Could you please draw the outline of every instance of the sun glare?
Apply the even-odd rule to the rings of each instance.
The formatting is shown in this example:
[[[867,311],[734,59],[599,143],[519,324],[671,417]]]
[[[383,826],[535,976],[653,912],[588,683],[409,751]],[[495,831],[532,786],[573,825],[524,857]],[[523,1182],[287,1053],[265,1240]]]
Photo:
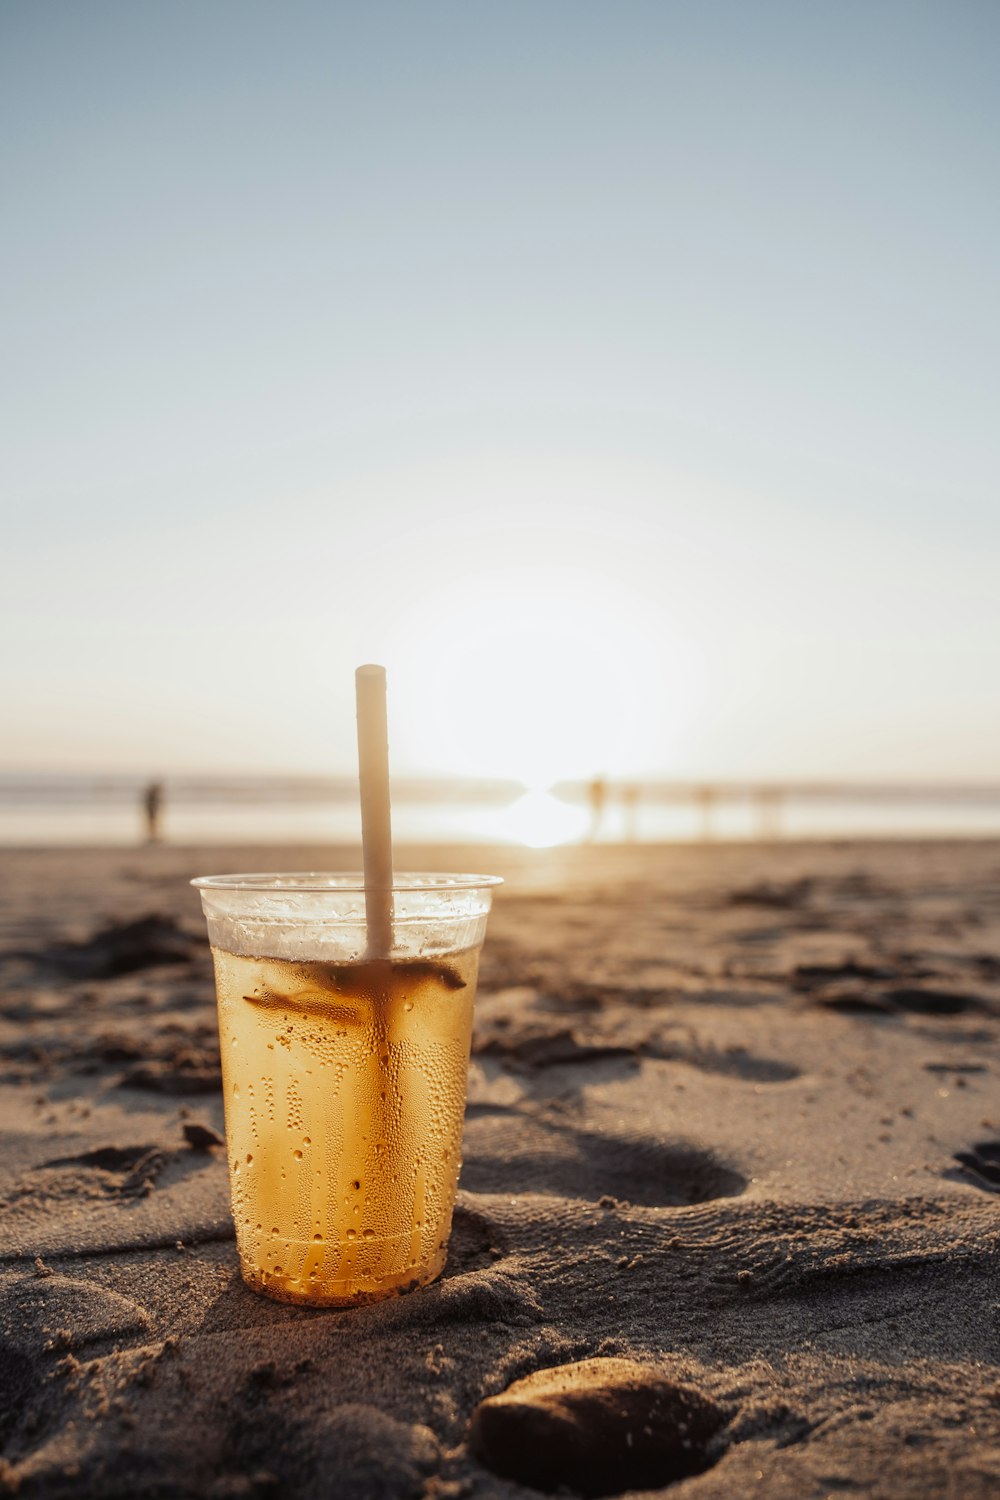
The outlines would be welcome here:
[[[548,792],[559,780],[634,774],[651,766],[668,767],[697,709],[699,679],[696,655],[661,606],[629,594],[621,585],[596,572],[541,566],[498,570],[467,579],[465,588],[412,622],[409,634],[389,659],[396,698],[393,739],[401,758],[424,768],[467,776],[497,776],[518,779],[533,793]],[[579,835],[555,831],[555,818],[574,811],[554,798],[552,808],[536,802],[521,811],[546,827],[545,843]]]
[[[582,840],[589,822],[587,811],[582,807],[569,805],[545,790],[532,789],[510,806],[485,820],[482,832],[503,842],[514,842],[533,848],[546,848]]]

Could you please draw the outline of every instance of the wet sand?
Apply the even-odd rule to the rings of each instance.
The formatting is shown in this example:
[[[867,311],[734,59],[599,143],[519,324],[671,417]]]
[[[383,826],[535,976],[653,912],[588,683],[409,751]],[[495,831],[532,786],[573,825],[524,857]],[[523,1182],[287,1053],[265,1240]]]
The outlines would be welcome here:
[[[5,852],[0,910],[0,1492],[32,1496],[527,1497],[530,1485],[576,1493],[666,1492],[675,1497],[996,1496],[1000,1483],[1000,844],[972,842],[574,849],[550,852],[411,850],[399,862],[413,868],[479,868],[505,873],[483,954],[458,1210],[447,1271],[434,1288],[366,1308],[319,1312],[266,1301],[241,1285],[229,1212],[211,964],[191,875],[237,869],[351,867],[349,850],[273,848]]]

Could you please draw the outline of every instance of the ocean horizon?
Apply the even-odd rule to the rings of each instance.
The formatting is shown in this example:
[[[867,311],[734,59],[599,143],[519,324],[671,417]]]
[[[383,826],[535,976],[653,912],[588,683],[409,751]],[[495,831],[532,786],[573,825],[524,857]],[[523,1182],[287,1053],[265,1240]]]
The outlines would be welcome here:
[[[1000,787],[897,783],[867,784],[682,782],[665,779],[604,784],[597,818],[585,783],[566,783],[547,791],[531,790],[515,782],[410,777],[393,783],[393,824],[396,843],[555,844],[581,841],[657,843],[715,840],[959,837],[1000,837]],[[354,777],[184,775],[164,778],[160,836],[168,844],[294,842],[360,845],[360,814]],[[147,839],[143,797],[151,778],[129,773],[4,773],[0,775],[0,847],[131,845]]]

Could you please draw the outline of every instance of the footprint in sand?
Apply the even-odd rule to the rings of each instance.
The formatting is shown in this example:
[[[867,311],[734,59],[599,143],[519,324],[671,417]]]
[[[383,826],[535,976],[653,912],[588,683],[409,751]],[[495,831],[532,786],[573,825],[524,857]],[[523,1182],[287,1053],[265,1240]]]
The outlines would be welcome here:
[[[569,1025],[552,1025],[536,1024],[531,1027],[523,1027],[509,1035],[493,1034],[476,1043],[475,1050],[478,1055],[498,1057],[516,1066],[530,1070],[602,1061],[611,1058],[637,1058],[637,1045],[582,1035],[580,1030]]]
[[[969,993],[922,986],[909,985],[880,990],[858,989],[839,990],[833,987],[809,994],[810,1002],[825,1009],[851,1014],[911,1015],[934,1017],[945,1017],[972,1014],[993,1013],[994,1007],[982,997]]]
[[[84,1280],[42,1270],[39,1274],[24,1276],[4,1286],[0,1294],[0,1440],[6,1439],[31,1393],[39,1388],[44,1357],[53,1359],[90,1344],[149,1333],[151,1325],[147,1311],[132,1299]]]
[[[293,1376],[272,1369],[262,1384],[259,1370],[248,1377],[249,1402],[232,1427],[223,1449],[233,1489],[224,1488],[221,1482],[212,1494],[246,1495],[243,1479],[249,1471],[264,1470],[274,1478],[268,1495],[332,1495],[379,1500],[415,1500],[427,1493],[429,1477],[440,1464],[439,1443],[428,1427],[399,1420],[373,1406],[358,1402],[330,1405],[320,1399],[311,1411],[305,1407]]]
[[[977,1143],[968,1151],[957,1152],[954,1159],[963,1167],[966,1179],[971,1179],[975,1186],[994,1193],[1000,1192],[1000,1141],[983,1141]]]
[[[620,1009],[599,1019],[588,1018],[556,1021],[536,1016],[521,1017],[513,1025],[507,1012],[500,1012],[478,1026],[473,1042],[474,1066],[507,1067],[523,1075],[553,1069],[600,1067],[606,1079],[609,1062],[621,1065],[625,1077],[646,1058],[680,1062],[706,1071],[755,1083],[786,1082],[801,1075],[797,1066],[774,1058],[755,1056],[743,1048],[721,1049],[684,1045],[647,1024],[637,1023]]]
[[[454,1212],[446,1265],[441,1277],[445,1279],[492,1266],[506,1254],[508,1247],[507,1240],[501,1231],[486,1216],[457,1204]]]
[[[885,998],[895,1010],[919,1015],[948,1016],[970,1013],[990,1012],[991,1007],[983,998],[974,994],[920,986],[907,986],[887,990]]]
[[[5,1340],[14,1348],[42,1348],[50,1339],[53,1348],[70,1349],[101,1340],[148,1332],[151,1325],[147,1311],[132,1299],[89,1281],[52,1272],[23,1276],[5,1286],[0,1294],[0,1329]]]
[[[96,1193],[125,1198],[147,1194],[163,1170],[178,1156],[178,1152],[151,1144],[128,1147],[105,1146],[75,1155],[51,1159],[41,1164],[39,1170],[45,1172],[44,1191],[46,1197],[69,1196],[83,1191],[90,1197]]]
[[[609,1197],[648,1207],[684,1206],[737,1195],[745,1189],[748,1180],[733,1167],[706,1151],[686,1143],[665,1143],[637,1136],[614,1136],[560,1129],[495,1115],[466,1122],[466,1158],[461,1180],[463,1188],[480,1193],[527,1192],[593,1202]]]
[[[22,1195],[51,1199],[76,1196],[127,1199],[147,1196],[156,1185],[165,1186],[157,1180],[167,1171],[170,1181],[203,1169],[211,1147],[223,1145],[221,1138],[204,1126],[192,1124],[185,1127],[185,1147],[179,1148],[150,1144],[123,1147],[103,1146],[74,1155],[50,1159],[40,1164],[21,1186]]]
[[[130,922],[108,924],[85,942],[54,945],[36,954],[24,955],[40,960],[42,964],[74,978],[97,979],[113,977],[155,967],[188,963],[204,946],[203,940],[187,932],[170,916],[152,914]]]
[[[671,1048],[668,1041],[661,1051],[650,1054],[687,1064],[702,1071],[755,1084],[785,1083],[801,1076],[801,1070],[796,1066],[778,1059],[755,1055],[742,1048],[735,1048],[731,1050]]]
[[[633,1490],[655,1489],[706,1470],[722,1456],[723,1444],[715,1441],[733,1414],[692,1385],[673,1377],[667,1370],[620,1358],[598,1358],[535,1372],[515,1382],[501,1394],[482,1401],[473,1414],[469,1436],[470,1448],[483,1464],[499,1476],[547,1493],[567,1492],[586,1497],[614,1496]]]

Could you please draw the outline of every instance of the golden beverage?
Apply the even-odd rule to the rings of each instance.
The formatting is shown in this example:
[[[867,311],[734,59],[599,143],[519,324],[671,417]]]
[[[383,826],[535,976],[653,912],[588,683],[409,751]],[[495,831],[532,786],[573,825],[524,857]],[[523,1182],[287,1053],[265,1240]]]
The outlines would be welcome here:
[[[458,1176],[479,949],[474,947],[442,958],[340,962],[240,956],[213,945],[217,987],[230,1181],[242,1275],[252,1287],[280,1300],[340,1306],[388,1296],[434,1280],[444,1266]]]

